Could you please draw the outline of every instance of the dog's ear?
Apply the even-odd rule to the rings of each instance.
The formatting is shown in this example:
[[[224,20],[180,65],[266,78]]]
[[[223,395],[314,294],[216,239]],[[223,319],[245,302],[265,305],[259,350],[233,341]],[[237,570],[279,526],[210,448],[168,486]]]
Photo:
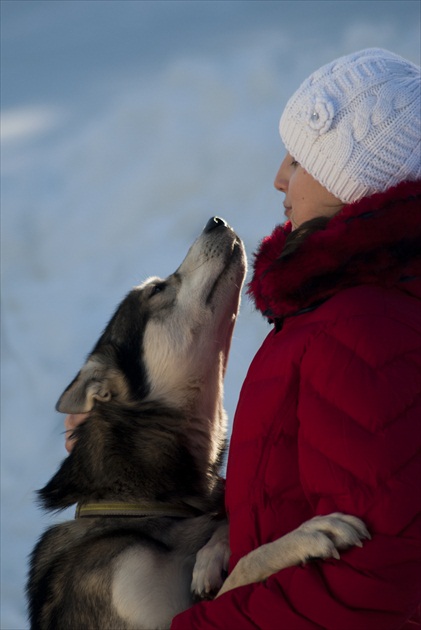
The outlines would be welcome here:
[[[123,397],[127,395],[127,386],[124,378],[121,372],[116,368],[110,366],[94,356],[91,356],[74,379],[60,397],[56,405],[56,410],[63,413],[72,414],[86,413],[92,410],[96,401],[107,402],[120,395]]]

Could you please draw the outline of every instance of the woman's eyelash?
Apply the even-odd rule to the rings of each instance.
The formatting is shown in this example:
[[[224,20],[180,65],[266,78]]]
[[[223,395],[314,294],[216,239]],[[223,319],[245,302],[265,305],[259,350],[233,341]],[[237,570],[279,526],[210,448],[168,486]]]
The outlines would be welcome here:
[[[294,160],[292,160],[291,165],[291,166],[295,166],[299,165],[298,161]]]

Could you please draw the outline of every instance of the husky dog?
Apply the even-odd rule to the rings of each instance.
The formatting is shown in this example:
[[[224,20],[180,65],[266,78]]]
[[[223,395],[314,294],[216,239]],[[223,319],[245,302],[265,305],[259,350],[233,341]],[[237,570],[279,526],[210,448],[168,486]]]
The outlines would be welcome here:
[[[41,537],[32,554],[27,589],[31,629],[165,629],[176,614],[192,605],[195,595],[202,597],[219,590],[229,554],[223,508],[223,485],[218,474],[225,445],[226,417],[222,402],[223,380],[246,267],[244,247],[237,235],[222,219],[212,217],[178,269],[164,280],[155,277],[134,288],[122,301],[86,361],[57,403],[57,411],[68,413],[89,413],[87,420],[77,428],[75,446],[48,484],[38,493],[43,507],[49,510],[60,510],[77,503],[76,519],[52,527]],[[361,521],[342,515],[315,518],[288,535],[251,553],[229,577],[224,590],[263,579],[278,569],[305,561],[309,556],[328,557],[366,537]]]

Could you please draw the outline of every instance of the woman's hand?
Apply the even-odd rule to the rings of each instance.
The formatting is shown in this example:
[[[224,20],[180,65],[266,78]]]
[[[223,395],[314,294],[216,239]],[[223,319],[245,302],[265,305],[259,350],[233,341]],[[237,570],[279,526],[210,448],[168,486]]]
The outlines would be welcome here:
[[[87,419],[88,415],[87,413],[83,414],[73,414],[67,415],[64,421],[65,431],[65,448],[69,454],[72,450],[75,442],[74,431],[77,427]]]

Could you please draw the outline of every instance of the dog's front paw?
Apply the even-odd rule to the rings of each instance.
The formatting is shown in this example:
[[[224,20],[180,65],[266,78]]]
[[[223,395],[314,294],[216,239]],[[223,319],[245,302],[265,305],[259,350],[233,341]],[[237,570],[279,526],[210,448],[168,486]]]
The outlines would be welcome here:
[[[371,537],[364,523],[358,518],[348,515],[340,513],[334,513],[324,516],[317,516],[306,522],[295,531],[306,536],[306,548],[307,555],[303,562],[307,561],[311,559],[333,557],[339,560],[340,556],[338,550],[345,550],[353,546],[362,547],[362,541]]]
[[[225,523],[218,527],[207,544],[198,551],[193,571],[191,590],[195,598],[202,599],[212,599],[221,587],[227,572],[230,554],[228,534],[228,525]]]

